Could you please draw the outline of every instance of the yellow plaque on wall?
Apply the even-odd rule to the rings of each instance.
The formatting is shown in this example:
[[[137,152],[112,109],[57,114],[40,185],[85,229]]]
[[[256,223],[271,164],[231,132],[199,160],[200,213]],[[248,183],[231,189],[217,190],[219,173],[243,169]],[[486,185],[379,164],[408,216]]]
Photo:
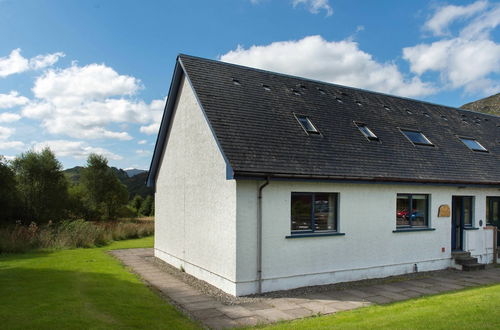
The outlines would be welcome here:
[[[441,205],[438,210],[438,217],[450,217],[450,209],[449,205],[448,205],[444,204],[446,205]]]

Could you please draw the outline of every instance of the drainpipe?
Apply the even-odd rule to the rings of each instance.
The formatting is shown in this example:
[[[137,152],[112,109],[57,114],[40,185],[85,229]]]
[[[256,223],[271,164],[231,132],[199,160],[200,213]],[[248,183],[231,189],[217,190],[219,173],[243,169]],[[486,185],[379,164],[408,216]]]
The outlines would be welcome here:
[[[270,176],[266,176],[266,182],[259,187],[258,194],[257,217],[257,274],[258,288],[257,293],[260,294],[262,293],[262,192],[264,188],[268,185],[270,180]]]

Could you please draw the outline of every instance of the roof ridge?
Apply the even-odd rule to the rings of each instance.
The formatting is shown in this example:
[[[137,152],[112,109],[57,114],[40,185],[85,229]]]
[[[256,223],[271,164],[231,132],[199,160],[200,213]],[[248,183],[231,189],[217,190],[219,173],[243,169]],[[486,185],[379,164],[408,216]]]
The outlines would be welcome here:
[[[419,100],[412,98],[395,95],[376,91],[369,90],[361,88],[343,85],[338,84],[294,75],[272,71],[228,62],[191,55],[182,53],[179,53],[177,58],[185,57],[226,65],[251,70],[257,71],[265,73],[277,75],[285,77],[307,81],[309,82],[323,84],[331,86],[349,89],[383,96],[387,96],[396,98],[406,100],[437,106],[448,108],[454,110],[471,112],[477,114],[490,116],[496,118],[500,118],[500,116],[495,115],[487,113],[479,112],[471,110],[435,103],[427,101]]]

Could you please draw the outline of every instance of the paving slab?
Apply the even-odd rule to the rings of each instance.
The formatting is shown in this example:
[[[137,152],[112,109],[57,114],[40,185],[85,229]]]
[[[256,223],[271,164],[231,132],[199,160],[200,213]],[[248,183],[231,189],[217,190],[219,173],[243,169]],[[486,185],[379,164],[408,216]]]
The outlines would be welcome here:
[[[306,294],[292,291],[281,294],[257,297],[254,302],[238,298],[230,304],[221,302],[218,298],[205,293],[201,291],[161,268],[157,264],[152,262],[153,249],[128,249],[109,252],[116,257],[129,269],[137,274],[142,280],[162,293],[166,299],[194,319],[199,321],[206,327],[214,329],[221,329],[246,326],[252,326],[286,320],[290,320],[313,316],[319,314],[329,314],[358,308],[374,304],[385,304],[419,297],[423,295],[435,294],[480,285],[500,283],[500,268],[493,268],[472,272],[465,272],[454,270],[437,272],[425,277],[403,279],[387,283],[376,282],[365,284],[356,283],[351,287],[347,286],[342,288],[329,287],[321,288],[321,292],[310,292]]]

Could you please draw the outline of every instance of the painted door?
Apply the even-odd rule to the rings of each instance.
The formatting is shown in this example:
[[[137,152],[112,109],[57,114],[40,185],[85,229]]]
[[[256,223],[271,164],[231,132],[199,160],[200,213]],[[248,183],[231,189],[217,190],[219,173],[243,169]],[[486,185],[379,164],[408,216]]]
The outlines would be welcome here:
[[[452,250],[463,250],[463,244],[464,228],[473,226],[473,218],[472,220],[473,212],[473,197],[469,196],[453,196],[452,201],[451,242],[451,246]]]
[[[487,197],[487,210],[486,215],[487,223],[491,225],[497,226],[497,228],[500,228],[500,196],[498,197]],[[500,235],[497,235],[497,245],[500,246]]]

